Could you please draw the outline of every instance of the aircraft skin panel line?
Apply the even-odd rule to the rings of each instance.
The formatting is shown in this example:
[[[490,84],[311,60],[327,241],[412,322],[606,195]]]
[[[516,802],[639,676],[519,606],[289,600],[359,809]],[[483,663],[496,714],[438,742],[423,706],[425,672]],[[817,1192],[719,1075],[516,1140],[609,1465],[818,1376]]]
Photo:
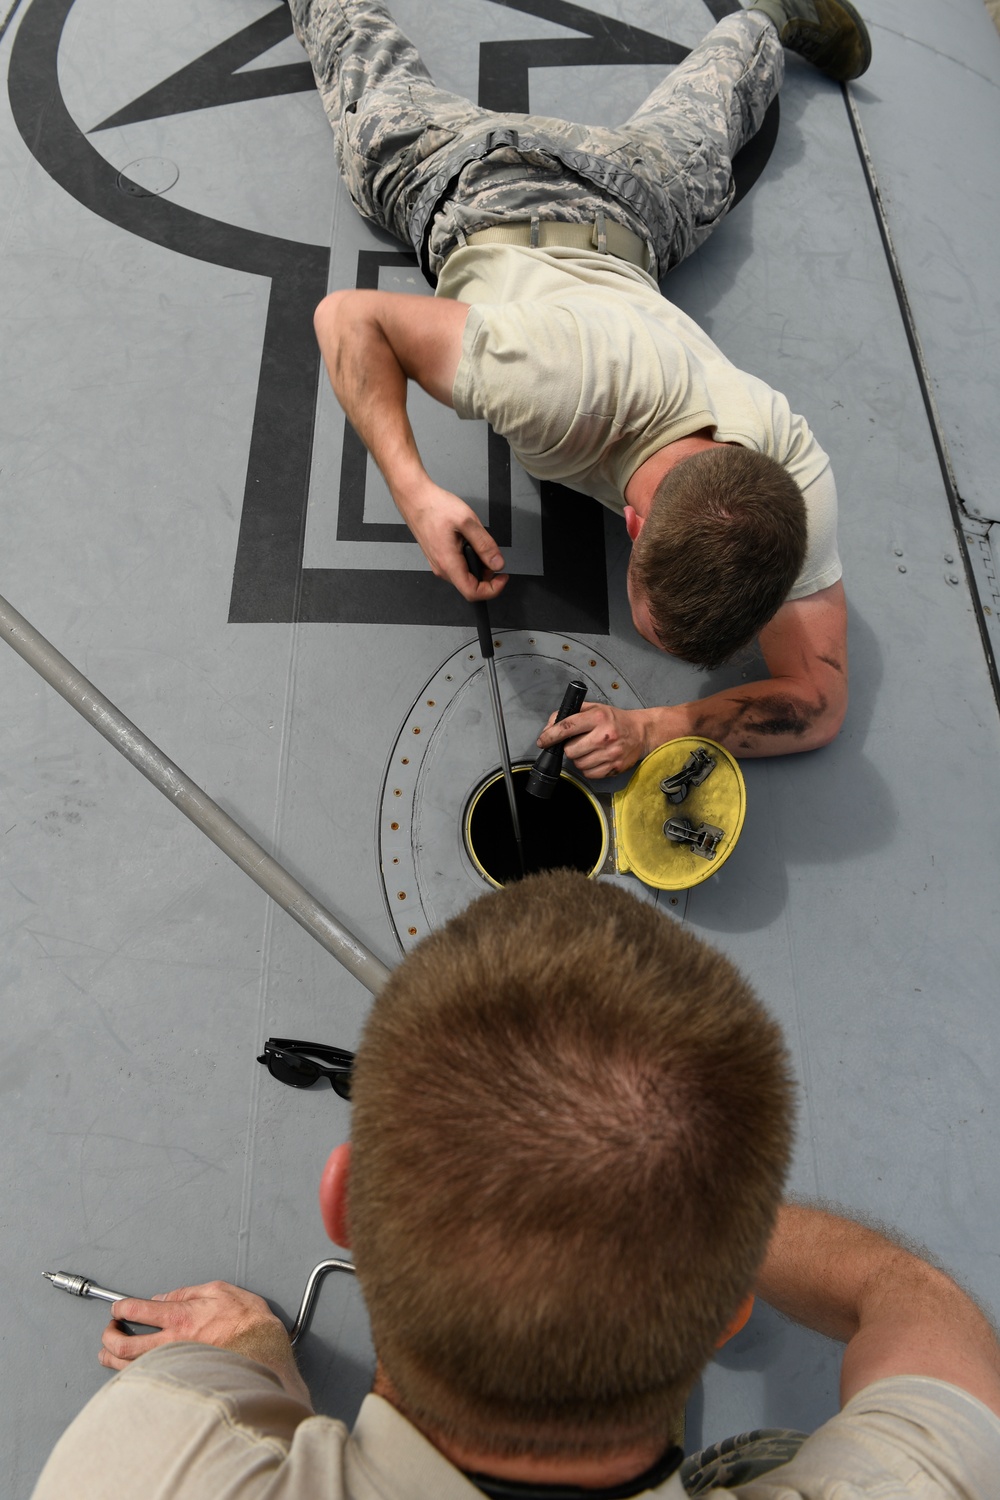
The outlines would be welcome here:
[[[352,288],[431,296],[411,250],[364,224],[340,182],[330,128],[279,0],[171,1],[101,0],[0,0],[0,593],[378,962],[389,966],[430,927],[487,887],[464,843],[463,814],[498,764],[472,611],[425,563],[322,370],[311,317],[327,291]],[[1000,844],[995,330],[1000,326],[1000,36],[981,0],[864,0],[873,63],[846,91],[789,53],[779,101],[737,166],[738,203],[662,288],[735,363],[785,394],[832,458],[848,614],[851,701],[837,738],[809,753],[741,762],[747,798],[739,841],[718,870],[688,890],[639,893],[719,947],[746,972],[785,1030],[800,1091],[791,1190],[894,1225],[945,1263],[995,1318],[1000,1316],[997,947]],[[222,1276],[266,1294],[290,1326],[310,1271],[331,1254],[314,1197],[321,1163],[350,1132],[350,1105],[330,1088],[287,1089],[256,1062],[269,1035],[358,1048],[370,992],[224,856],[13,651],[0,652],[0,991],[6,1004],[0,1094],[5,1305],[0,1490],[26,1500],[58,1435],[108,1377],[95,1360],[104,1316],[94,1300],[54,1295],[41,1272],[61,1267],[143,1295]],[[533,480],[491,432],[414,391],[407,408],[427,470],[476,509],[510,561],[511,582],[490,612],[512,761],[529,762],[542,723],[576,675],[611,702],[675,704],[738,688],[764,673],[756,647],[707,675],[654,649],[632,629],[625,587],[630,545],[620,517],[562,487]],[[496,107],[609,125],[620,121],[736,1],[389,0],[441,87]],[[759,1306],[706,1372],[687,1409],[687,1449],[760,1425],[813,1429],[837,1406],[838,1348]],[[350,1422],[370,1384],[374,1357],[359,1287],[348,1275],[328,1281],[297,1352],[319,1410]]]

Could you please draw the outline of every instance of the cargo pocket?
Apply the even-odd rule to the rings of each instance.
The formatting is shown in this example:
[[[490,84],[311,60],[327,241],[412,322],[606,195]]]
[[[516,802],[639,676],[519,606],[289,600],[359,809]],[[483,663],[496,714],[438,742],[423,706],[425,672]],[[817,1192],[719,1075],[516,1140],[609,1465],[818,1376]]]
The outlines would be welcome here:
[[[433,166],[424,166],[455,140],[456,131],[435,123],[427,108],[415,103],[409,87],[399,89],[369,91],[342,118],[341,169],[355,205],[362,213],[405,241],[405,217],[425,174],[433,170]]]
[[[711,137],[686,137],[679,134],[668,148],[660,135],[651,133],[651,140],[637,135],[629,140],[627,148],[633,171],[648,189],[660,208],[659,274],[685,258],[709,236],[730,207],[734,194],[731,160]]]

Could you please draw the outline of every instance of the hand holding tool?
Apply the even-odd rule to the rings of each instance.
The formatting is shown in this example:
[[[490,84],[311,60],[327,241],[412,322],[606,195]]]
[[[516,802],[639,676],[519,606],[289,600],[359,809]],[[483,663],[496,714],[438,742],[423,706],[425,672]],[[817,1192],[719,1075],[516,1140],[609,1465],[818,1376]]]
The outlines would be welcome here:
[[[494,658],[494,647],[487,605],[483,602],[473,602],[472,607],[474,612],[482,657],[486,663],[499,750],[510,809],[518,858],[522,876],[525,872],[524,853],[508,746]],[[482,579],[483,564],[469,543],[464,542],[463,551],[469,570],[478,581]]]
[[[315,1266],[308,1277],[295,1321],[289,1332],[290,1343],[295,1346],[310,1324],[322,1282],[331,1271],[340,1271],[355,1274],[354,1263],[340,1259],[326,1259]],[[127,1294],[104,1288],[84,1276],[62,1272],[42,1272],[43,1276],[58,1288],[72,1295],[91,1298],[112,1303],[124,1300]],[[127,1324],[118,1319],[120,1327],[129,1334],[133,1331]]]
[[[547,800],[552,797],[560,777],[564,753],[564,741],[557,745],[542,750],[534,762],[527,781],[527,792],[538,799]],[[578,712],[586,696],[586,684],[578,680],[572,680],[567,687],[555,719],[556,724]]]

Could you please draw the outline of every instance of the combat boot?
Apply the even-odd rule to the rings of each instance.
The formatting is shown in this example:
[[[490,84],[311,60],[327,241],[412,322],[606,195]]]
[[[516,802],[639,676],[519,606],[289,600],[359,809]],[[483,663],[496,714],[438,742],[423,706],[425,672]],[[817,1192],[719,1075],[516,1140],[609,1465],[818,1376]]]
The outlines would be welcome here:
[[[775,25],[783,46],[798,53],[827,76],[842,83],[863,75],[871,60],[871,42],[865,23],[849,0],[755,0],[749,8],[765,14]]]

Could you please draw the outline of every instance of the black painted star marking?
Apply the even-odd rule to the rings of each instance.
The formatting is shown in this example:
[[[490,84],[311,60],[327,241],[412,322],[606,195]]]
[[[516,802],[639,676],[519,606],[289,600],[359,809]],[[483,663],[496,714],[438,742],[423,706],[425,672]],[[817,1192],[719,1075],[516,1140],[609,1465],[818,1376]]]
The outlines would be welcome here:
[[[245,71],[238,71],[292,35],[292,20],[287,6],[281,5],[190,63],[94,127],[92,132],[212,107],[313,90],[315,86],[311,68],[306,61]]]

